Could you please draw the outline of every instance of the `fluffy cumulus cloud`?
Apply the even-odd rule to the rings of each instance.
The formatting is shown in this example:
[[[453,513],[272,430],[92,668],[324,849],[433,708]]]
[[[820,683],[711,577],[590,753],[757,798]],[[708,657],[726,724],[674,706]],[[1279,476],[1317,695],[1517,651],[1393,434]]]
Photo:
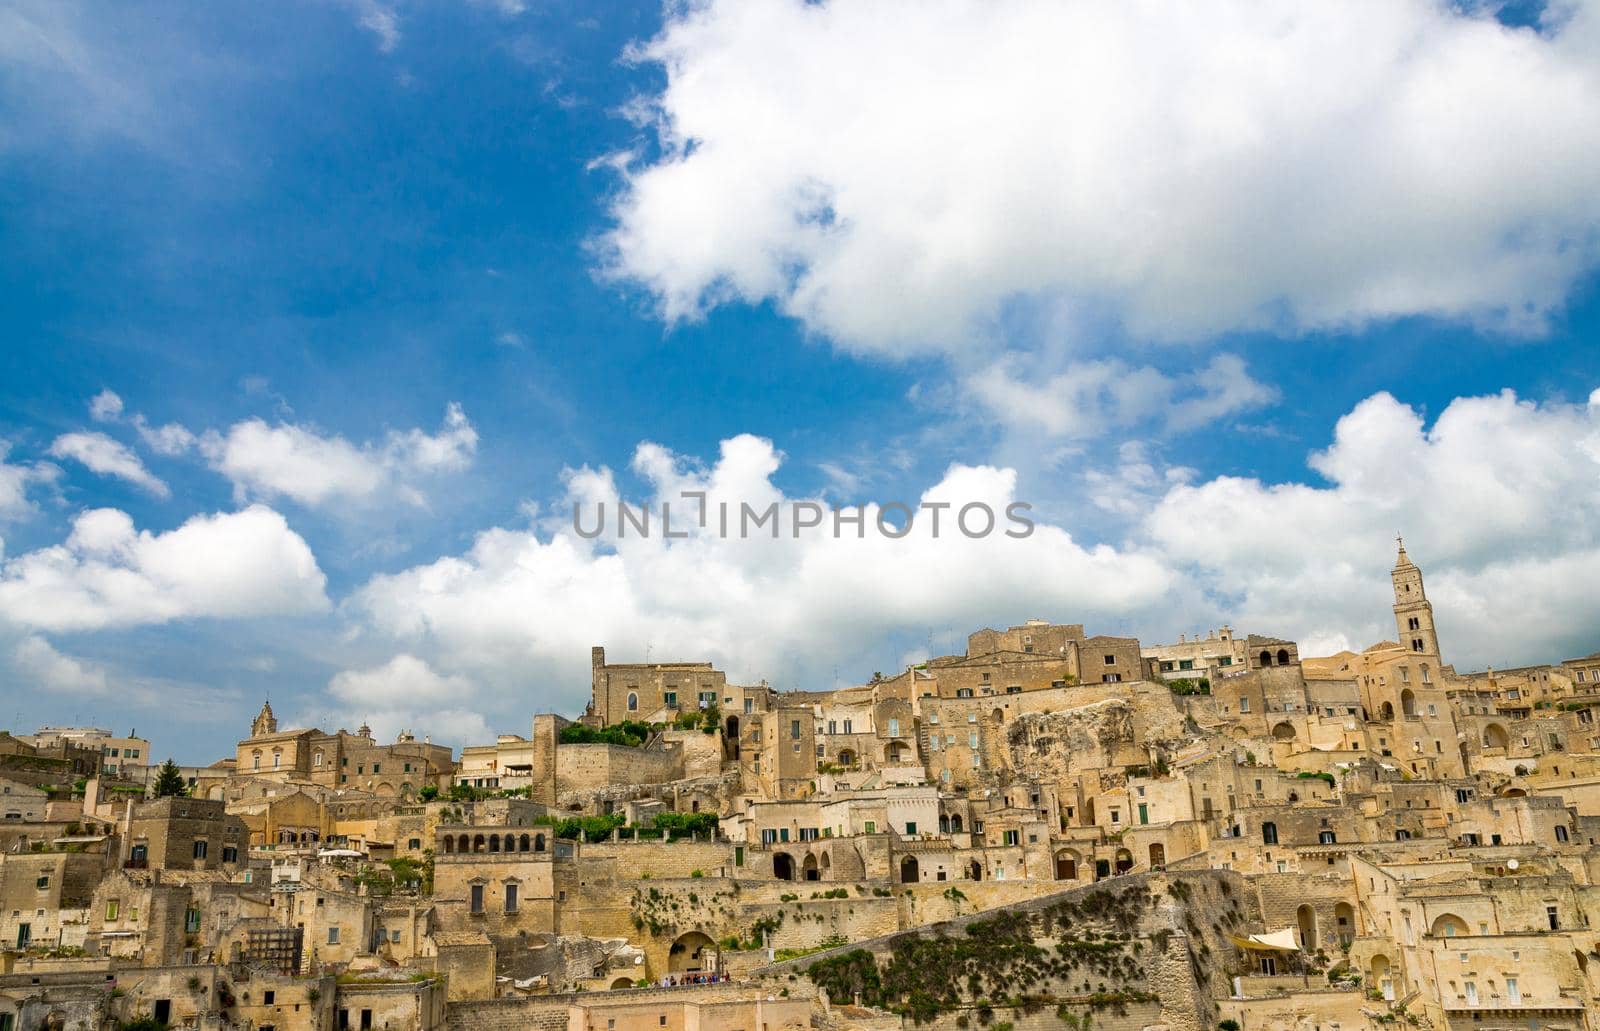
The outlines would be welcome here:
[[[637,449],[632,469],[650,485],[649,496],[629,500],[653,506],[648,538],[631,526],[618,534],[618,487],[609,469],[572,471],[561,515],[541,527],[488,529],[465,554],[371,580],[346,603],[351,616],[373,636],[427,650],[438,666],[474,678],[494,697],[530,692],[567,706],[582,701],[589,646],[610,643],[614,654],[711,657],[739,676],[814,681],[840,664],[870,662],[890,635],[967,629],[1005,617],[1048,613],[1099,614],[1107,618],[1148,607],[1170,587],[1170,574],[1151,558],[1080,545],[1062,528],[1040,523],[1026,539],[1006,538],[1006,507],[1017,499],[1013,472],[996,468],[956,466],[906,506],[945,505],[936,537],[929,510],[912,522],[908,536],[893,540],[876,527],[880,513],[894,531],[905,521],[900,509],[867,507],[861,532],[848,523],[834,536],[831,512],[820,499],[788,497],[771,481],[783,458],[768,440],[743,435],[723,442],[719,459],[707,469],[650,443]],[[981,502],[997,515],[995,531],[980,539],[968,538],[957,527],[958,509]],[[741,537],[742,504],[759,514],[776,503],[781,524],[775,540],[769,522]],[[606,531],[594,540],[577,533],[570,516],[577,505],[584,533],[592,532],[603,504]],[[794,514],[807,504],[802,520],[821,513],[822,525],[794,536]],[[698,501],[682,499],[683,491],[706,493],[707,520],[700,526]],[[968,530],[978,534],[987,522],[978,508],[969,513]],[[671,533],[662,524],[661,504],[671,505]],[[730,506],[727,537],[719,530],[724,503]]]
[[[241,618],[302,615],[326,611],[325,579],[309,547],[278,513],[258,505],[238,512],[196,516],[165,534],[137,530],[128,514],[114,509],[94,509],[77,515],[69,538],[62,544],[20,554],[0,565],[0,623],[46,631],[82,631],[153,624],[196,618]]]
[[[421,506],[425,499],[416,484],[421,477],[468,468],[477,449],[478,435],[459,405],[451,403],[439,430],[432,435],[418,428],[392,432],[380,443],[356,444],[341,436],[323,433],[311,427],[285,423],[271,424],[259,418],[240,421],[224,432],[207,432],[198,443],[212,467],[232,481],[240,499],[285,497],[312,507],[339,501],[374,501],[394,495]],[[170,434],[172,426],[161,429]]]
[[[1060,373],[1039,375],[1019,360],[1003,359],[970,376],[967,390],[1000,422],[1058,437],[1087,438],[1155,423],[1162,430],[1185,430],[1263,407],[1277,400],[1277,390],[1251,377],[1240,357],[1220,353],[1194,373],[1171,375],[1150,366],[1134,367],[1118,359],[1072,362]]]
[[[137,454],[120,442],[100,432],[76,432],[58,436],[49,450],[50,456],[77,461],[96,474],[124,480],[158,497],[165,498],[171,494],[166,484],[147,469]]]
[[[24,683],[31,683],[39,688],[71,695],[105,696],[109,691],[109,677],[103,668],[63,654],[41,636],[29,634],[15,646],[12,658],[14,671]]]
[[[646,287],[669,319],[689,318],[722,301],[771,302],[849,349],[898,355],[919,349],[962,350],[1010,299],[1049,297],[1110,312],[1136,337],[1202,338],[1223,330],[1328,328],[1421,313],[1536,332],[1598,255],[1600,206],[1591,171],[1600,164],[1600,4],[1555,4],[1539,28],[1509,28],[1492,18],[1492,5],[1386,0],[1347,3],[1233,0],[1196,6],[1119,0],[1064,5],[1023,0],[984,2],[716,0],[677,7],[663,32],[637,55],[665,69],[665,88],[637,106],[659,137],[660,153],[617,159],[624,182],[601,248],[608,272]]]
[[[388,662],[375,667],[338,672],[329,682],[328,693],[341,710],[324,714],[326,723],[369,724],[378,738],[388,740],[404,729],[454,742],[481,743],[495,736],[481,713],[471,708],[475,694],[472,683],[460,675],[440,675],[425,661],[409,654],[398,654]]]
[[[1387,581],[1373,574],[1392,563],[1396,533],[1407,535],[1413,559],[1425,567],[1447,657],[1469,665],[1567,658],[1571,650],[1599,648],[1600,601],[1590,587],[1600,573],[1600,390],[1584,404],[1533,404],[1508,393],[1455,400],[1428,426],[1422,415],[1385,392],[1366,399],[1338,422],[1331,445],[1310,459],[1323,484],[1272,483],[1229,477],[1173,486],[1145,521],[1148,537],[1175,568],[1189,569],[1212,585],[1237,624],[1291,634],[1326,647],[1360,646],[1395,632],[1386,618],[1390,597]]]
[[[59,469],[48,463],[7,463],[10,447],[7,441],[0,440],[0,523],[20,519],[33,513],[35,507],[29,492],[32,487],[52,482],[59,476]]]

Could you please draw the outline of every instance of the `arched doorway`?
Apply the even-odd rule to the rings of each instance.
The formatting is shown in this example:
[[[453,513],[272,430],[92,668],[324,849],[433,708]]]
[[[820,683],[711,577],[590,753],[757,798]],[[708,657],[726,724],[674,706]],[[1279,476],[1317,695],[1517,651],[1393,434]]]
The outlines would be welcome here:
[[[1380,954],[1373,957],[1370,964],[1370,973],[1369,984],[1377,987],[1385,1001],[1393,1002],[1396,996],[1393,972],[1391,962],[1386,956]]]
[[[1272,664],[1272,656],[1270,650],[1263,650],[1259,656],[1259,664],[1263,667],[1270,667]]]
[[[1380,708],[1380,718],[1386,721],[1393,721],[1395,713],[1393,705],[1390,701],[1385,701]]]
[[[1166,858],[1164,844],[1158,842],[1151,843],[1148,850],[1149,854],[1150,868],[1153,870],[1159,870],[1164,869]]]
[[[974,860],[968,864],[968,879],[975,881],[982,881],[983,869],[981,862]]]
[[[1279,649],[1277,653],[1277,661],[1279,665],[1287,665],[1291,659],[1287,649]]]
[[[1055,875],[1057,880],[1076,880],[1078,876],[1078,864],[1081,858],[1077,852],[1072,850],[1064,850],[1057,853],[1055,857]]]
[[[1354,909],[1349,903],[1341,902],[1335,906],[1334,913],[1338,938],[1341,946],[1349,946],[1356,936],[1355,917]]]
[[[1123,874],[1133,869],[1134,861],[1131,851],[1125,848],[1119,848],[1116,853],[1115,860],[1115,870],[1117,874]]]
[[[802,875],[804,880],[809,881],[816,881],[820,880],[820,869],[818,861],[815,855],[811,854],[807,854],[804,859],[802,865]]]
[[[1496,723],[1491,723],[1485,728],[1483,736],[1483,745],[1487,748],[1505,750],[1509,744],[1509,735],[1504,727]]]
[[[726,720],[724,736],[724,753],[727,758],[736,759],[740,757],[739,737],[740,733],[740,722],[738,716],[730,715]]]
[[[919,863],[914,856],[907,856],[902,859],[900,866],[900,883],[917,883],[920,879]]]
[[[1308,904],[1301,904],[1296,911],[1296,923],[1298,931],[1298,936],[1303,950],[1309,953],[1314,953],[1317,948],[1317,921],[1314,909]]]
[[[1401,710],[1404,716],[1409,717],[1417,716],[1416,702],[1414,692],[1408,688],[1402,691],[1400,696]]]
[[[672,944],[669,951],[669,970],[674,973],[713,971],[717,969],[718,952],[715,943],[707,934],[696,931],[691,931],[679,936]]]
[[[793,857],[786,853],[780,852],[773,855],[773,872],[776,879],[793,881],[795,872]]]
[[[992,711],[990,718],[991,723],[997,726],[1001,724],[1004,719],[1004,715],[1001,709],[997,708]]]

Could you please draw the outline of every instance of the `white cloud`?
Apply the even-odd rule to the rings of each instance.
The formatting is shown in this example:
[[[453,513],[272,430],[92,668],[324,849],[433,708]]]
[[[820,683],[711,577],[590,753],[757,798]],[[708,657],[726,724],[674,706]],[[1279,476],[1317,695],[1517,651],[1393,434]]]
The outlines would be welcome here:
[[[52,444],[49,453],[55,457],[75,460],[95,473],[122,479],[162,498],[170,497],[170,491],[166,484],[147,470],[138,456],[129,448],[107,435],[97,432],[76,432],[60,436]]]
[[[439,675],[425,661],[408,654],[398,654],[382,666],[339,672],[329,681],[328,692],[344,707],[341,713],[321,713],[325,718],[311,722],[347,722],[352,725],[367,722],[378,739],[390,739],[402,730],[431,734],[436,738],[461,743],[483,743],[497,736],[480,713],[467,708],[473,697],[473,686],[465,677]]]
[[[1228,476],[1172,487],[1150,513],[1144,528],[1172,565],[1216,586],[1237,623],[1318,640],[1365,643],[1394,635],[1386,570],[1392,562],[1396,532],[1407,535],[1413,559],[1424,566],[1447,658],[1471,665],[1566,658],[1563,649],[1599,647],[1600,599],[1589,587],[1600,572],[1600,390],[1585,404],[1532,404],[1507,393],[1456,400],[1428,427],[1419,413],[1384,392],[1367,399],[1339,421],[1330,447],[1311,456],[1310,465],[1329,485],[1275,484]]]
[[[1041,375],[1017,358],[999,360],[969,378],[964,386],[998,421],[1011,427],[1041,430],[1053,436],[1088,439],[1147,423],[1170,430],[1188,430],[1213,421],[1272,403],[1278,395],[1273,388],[1252,378],[1239,357],[1221,353],[1196,372],[1174,376],[1150,366],[1134,367],[1118,359],[1072,362],[1061,373]]]
[[[6,522],[22,518],[33,513],[34,506],[28,495],[31,485],[53,482],[59,475],[59,468],[47,463],[8,464],[5,460],[11,447],[8,442],[0,439],[0,522]]]
[[[108,422],[114,422],[121,416],[124,407],[123,402],[119,395],[108,389],[104,389],[92,399],[89,406],[90,415],[95,421]]]
[[[90,510],[78,516],[65,543],[22,554],[0,565],[0,622],[48,631],[82,631],[202,618],[247,618],[311,614],[327,610],[325,579],[310,549],[277,512],[254,505],[240,512],[195,516],[168,533],[137,532],[129,515],[114,509]]]
[[[109,681],[105,670],[61,653],[43,638],[36,635],[27,635],[16,645],[12,657],[16,673],[37,688],[66,694],[103,696],[109,693]]]
[[[599,242],[607,272],[647,287],[668,319],[692,318],[719,302],[770,302],[849,349],[881,353],[988,348],[984,327],[1014,298],[1050,299],[1109,312],[1138,337],[1200,338],[1241,327],[1291,331],[1422,314],[1537,331],[1598,256],[1600,205],[1591,170],[1600,165],[1600,4],[1565,4],[1542,32],[1500,26],[1486,8],[1413,0],[1350,3],[1236,0],[1209,4],[980,2],[715,0],[672,8],[666,29],[638,55],[665,68],[665,90],[637,109],[659,133],[660,157],[624,161],[614,229]]]
[[[413,504],[423,504],[423,497],[415,482],[418,477],[467,469],[476,451],[478,436],[458,404],[450,403],[439,432],[431,435],[420,429],[391,432],[382,444],[357,445],[338,435],[325,435],[312,428],[284,423],[273,425],[256,418],[237,423],[224,433],[207,432],[199,444],[214,469],[231,479],[238,497],[287,497],[311,507],[336,501],[374,500],[393,492]]]
[[[428,655],[436,667],[470,676],[487,691],[490,709],[528,691],[528,670],[549,670],[547,688],[561,692],[563,706],[581,701],[589,645],[610,644],[614,654],[712,657],[738,676],[792,680],[874,657],[887,635],[975,627],[1004,617],[1056,612],[1111,618],[1155,604],[1171,585],[1169,573],[1148,557],[1080,546],[1061,528],[1042,524],[1027,540],[965,538],[953,528],[954,508],[944,514],[937,540],[924,518],[904,540],[888,540],[869,527],[865,539],[811,532],[795,540],[786,521],[782,538],[724,539],[716,533],[718,501],[742,502],[758,507],[817,499],[787,498],[771,481],[783,458],[767,440],[744,435],[724,442],[718,462],[706,469],[653,444],[638,447],[632,469],[651,484],[654,499],[673,504],[673,530],[693,529],[691,538],[663,538],[657,508],[652,538],[616,537],[614,521],[604,544],[581,539],[571,528],[572,505],[581,502],[587,527],[600,500],[615,521],[617,490],[609,470],[576,470],[568,476],[566,502],[541,530],[495,528],[481,533],[467,553],[371,580],[347,602],[347,611],[370,635]],[[996,468],[953,466],[920,500],[961,504],[982,500],[1000,514],[1015,497],[1014,473]],[[681,490],[707,490],[713,507],[707,532],[695,527],[694,505],[678,498]]]
[[[371,33],[377,42],[379,51],[386,54],[391,53],[397,48],[401,40],[400,24],[398,15],[392,6],[375,0],[351,0],[361,27]]]
[[[178,423],[170,423],[159,426],[150,426],[142,415],[136,415],[132,421],[141,439],[147,447],[159,454],[170,457],[185,454],[197,444],[197,438],[190,430]]]

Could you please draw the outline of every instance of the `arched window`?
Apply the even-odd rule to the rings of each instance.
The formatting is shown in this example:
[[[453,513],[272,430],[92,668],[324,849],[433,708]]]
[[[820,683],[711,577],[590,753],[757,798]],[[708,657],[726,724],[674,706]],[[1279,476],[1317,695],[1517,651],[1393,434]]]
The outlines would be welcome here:
[[[525,853],[530,851],[531,843],[531,837],[527,834],[522,834],[518,840],[518,851]]]
[[[638,698],[636,693],[629,693],[627,697],[627,707],[628,711],[637,711],[638,707]]]
[[[314,766],[320,768],[323,764],[323,754],[320,750],[314,753]]]
[[[539,852],[545,851],[546,843],[544,835],[542,833],[534,835],[534,851]]]
[[[1261,826],[1263,844],[1274,845],[1278,843],[1278,831],[1274,822],[1264,822]]]
[[[1288,649],[1280,649],[1277,653],[1277,661],[1279,665],[1285,665],[1289,663],[1290,659]]]
[[[1267,650],[1263,650],[1259,656],[1260,665],[1264,667],[1270,667],[1272,664],[1272,657],[1271,652]]]
[[[501,840],[499,834],[494,834],[489,837],[488,851],[491,853],[497,853],[501,851]]]

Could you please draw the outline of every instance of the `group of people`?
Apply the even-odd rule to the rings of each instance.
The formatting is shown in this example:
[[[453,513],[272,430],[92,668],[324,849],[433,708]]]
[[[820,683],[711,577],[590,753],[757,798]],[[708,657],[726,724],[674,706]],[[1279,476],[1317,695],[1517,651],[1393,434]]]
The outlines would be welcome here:
[[[723,982],[729,979],[726,974],[712,971],[691,971],[679,973],[664,974],[660,982],[660,987],[671,987],[708,984]]]

